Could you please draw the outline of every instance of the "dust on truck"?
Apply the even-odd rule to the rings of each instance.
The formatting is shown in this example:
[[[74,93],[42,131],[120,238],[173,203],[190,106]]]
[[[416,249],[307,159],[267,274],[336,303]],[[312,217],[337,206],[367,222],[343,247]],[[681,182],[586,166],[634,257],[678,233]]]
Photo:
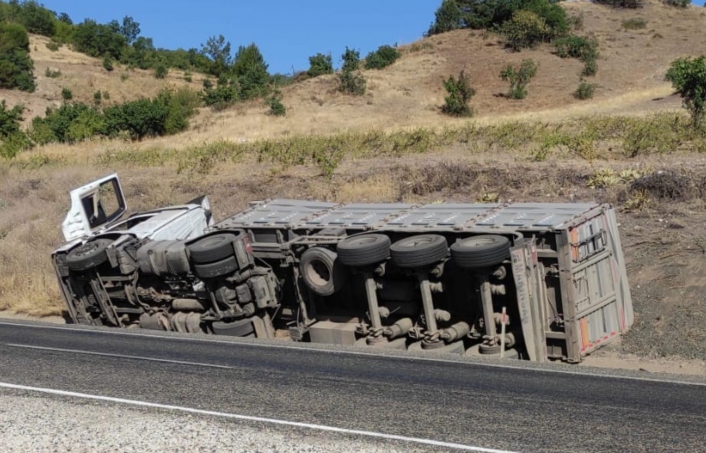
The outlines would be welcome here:
[[[67,242],[51,255],[67,310],[75,323],[359,346],[367,348],[392,348],[472,355],[479,354],[538,361],[559,360],[575,363],[628,330],[633,321],[632,303],[615,211],[611,205],[591,203],[402,204],[342,204],[314,201],[277,199],[253,202],[247,209],[215,224],[207,196],[182,205],[134,214],[123,220],[127,208],[118,177],[115,173],[71,192],[72,208],[62,226]]]

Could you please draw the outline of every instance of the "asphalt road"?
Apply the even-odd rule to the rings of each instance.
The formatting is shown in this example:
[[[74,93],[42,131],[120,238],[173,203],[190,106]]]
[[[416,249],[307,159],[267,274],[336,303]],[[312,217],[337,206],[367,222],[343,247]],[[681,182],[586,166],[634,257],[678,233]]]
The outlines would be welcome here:
[[[18,396],[55,398],[94,401],[110,405],[137,405],[144,411],[187,412],[198,418],[211,418],[237,424],[264,426],[276,430],[296,430],[300,435],[344,437],[355,442],[391,442],[398,446],[408,444],[408,451],[456,451],[449,445],[420,442],[435,441],[472,448],[519,452],[706,452],[706,384],[642,379],[629,374],[618,376],[523,366],[499,366],[465,360],[433,360],[407,356],[379,356],[326,349],[295,348],[240,340],[168,335],[144,335],[140,332],[113,331],[0,321],[0,391]]]

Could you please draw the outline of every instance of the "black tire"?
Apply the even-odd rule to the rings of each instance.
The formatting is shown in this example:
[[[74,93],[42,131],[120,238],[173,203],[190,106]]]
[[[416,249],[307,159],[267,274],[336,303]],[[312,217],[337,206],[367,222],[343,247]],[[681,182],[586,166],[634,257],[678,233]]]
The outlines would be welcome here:
[[[510,249],[511,245],[509,239],[503,236],[497,235],[480,235],[459,240],[451,246],[451,255],[453,260],[459,267],[467,269],[476,269],[497,266],[510,256]]]
[[[239,269],[235,256],[231,256],[223,260],[212,263],[204,264],[194,264],[194,274],[200,278],[215,278],[232,274]]]
[[[300,264],[300,272],[303,280],[307,286],[316,294],[320,296],[329,296],[337,292],[345,285],[346,271],[339,262],[338,254],[328,249],[321,247],[312,247],[302,254]]]
[[[344,239],[337,244],[338,259],[343,265],[351,267],[357,267],[371,265],[380,263],[386,260],[390,255],[390,240],[388,236],[381,234],[368,234]]]
[[[421,267],[437,263],[445,259],[448,254],[448,246],[445,237],[439,235],[429,234],[422,234],[408,237],[395,242],[390,249],[392,261],[399,267],[406,268]]]
[[[98,239],[86,243],[70,251],[66,258],[66,264],[69,269],[76,271],[84,271],[98,266],[108,260],[106,250],[113,240],[109,239]]]
[[[192,262],[198,264],[206,264],[224,260],[235,255],[233,244],[237,236],[230,233],[224,233],[207,236],[198,240],[188,246],[190,257]]]
[[[215,335],[226,335],[230,336],[243,337],[254,334],[254,326],[251,318],[244,319],[238,320],[231,322],[216,321],[212,323],[212,328]]]

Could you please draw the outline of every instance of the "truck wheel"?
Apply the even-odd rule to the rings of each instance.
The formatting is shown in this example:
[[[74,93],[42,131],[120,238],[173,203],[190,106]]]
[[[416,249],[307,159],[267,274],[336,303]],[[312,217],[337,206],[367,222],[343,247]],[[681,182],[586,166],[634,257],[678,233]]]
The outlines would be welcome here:
[[[392,261],[398,266],[405,268],[421,267],[437,263],[445,259],[448,253],[448,246],[445,237],[439,235],[427,234],[409,236],[396,242],[390,247]]]
[[[475,269],[495,266],[501,263],[509,257],[510,247],[510,242],[508,238],[498,235],[480,235],[459,240],[451,246],[451,255],[454,262],[462,268],[469,269]]]
[[[388,236],[381,234],[367,234],[344,239],[338,243],[337,248],[339,261],[344,265],[352,267],[357,267],[377,264],[386,260],[390,255],[390,240]]]
[[[70,251],[66,258],[66,263],[68,268],[75,271],[84,271],[88,269],[96,267],[108,260],[106,250],[113,240],[107,239],[98,239],[86,243]]]
[[[237,264],[236,257],[232,256],[225,259],[211,263],[205,264],[194,264],[194,274],[200,278],[215,278],[232,274],[239,269]]]
[[[254,328],[252,319],[248,318],[229,322],[216,321],[212,323],[212,328],[215,335],[224,335],[240,337],[244,337],[254,333]]]
[[[344,286],[346,274],[344,269],[339,262],[338,254],[328,249],[321,247],[314,247],[309,249],[301,255],[300,267],[300,271],[302,278],[307,286],[316,294],[320,296],[329,296],[337,292]]]
[[[217,262],[235,255],[233,244],[237,236],[230,233],[224,233],[208,236],[189,245],[188,249],[190,253],[191,261],[198,264],[205,264]]]

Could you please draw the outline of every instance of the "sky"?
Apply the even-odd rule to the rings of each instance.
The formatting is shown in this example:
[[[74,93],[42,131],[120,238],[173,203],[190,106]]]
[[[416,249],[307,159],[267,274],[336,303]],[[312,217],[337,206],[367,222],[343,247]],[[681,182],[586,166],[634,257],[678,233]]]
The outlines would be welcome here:
[[[131,0],[109,1],[83,0],[41,0],[45,7],[58,12],[67,12],[75,24],[88,17],[102,23],[115,19],[121,21],[124,16],[130,16],[140,23],[141,35],[153,38],[155,47],[171,48],[199,48],[211,36],[222,34],[231,42],[234,54],[239,45],[257,44],[269,65],[269,72],[288,74],[309,68],[308,58],[316,53],[331,54],[336,67],[340,66],[340,58],[346,46],[359,50],[362,57],[379,46],[409,43],[420,39],[434,19],[434,12],[442,0],[254,0]]]
[[[336,68],[340,67],[340,57],[346,46],[361,51],[361,58],[381,45],[407,44],[420,39],[434,19],[434,13],[442,0],[239,0],[131,0],[109,1],[83,0],[42,0],[45,6],[55,11],[68,13],[76,24],[88,17],[102,23],[130,16],[140,23],[143,36],[154,38],[154,46],[172,49],[199,47],[211,36],[222,34],[232,45],[233,52],[241,45],[257,44],[269,65],[269,72],[288,74],[309,68],[308,58],[316,53],[331,54]],[[703,5],[705,0],[692,0],[696,4]]]

